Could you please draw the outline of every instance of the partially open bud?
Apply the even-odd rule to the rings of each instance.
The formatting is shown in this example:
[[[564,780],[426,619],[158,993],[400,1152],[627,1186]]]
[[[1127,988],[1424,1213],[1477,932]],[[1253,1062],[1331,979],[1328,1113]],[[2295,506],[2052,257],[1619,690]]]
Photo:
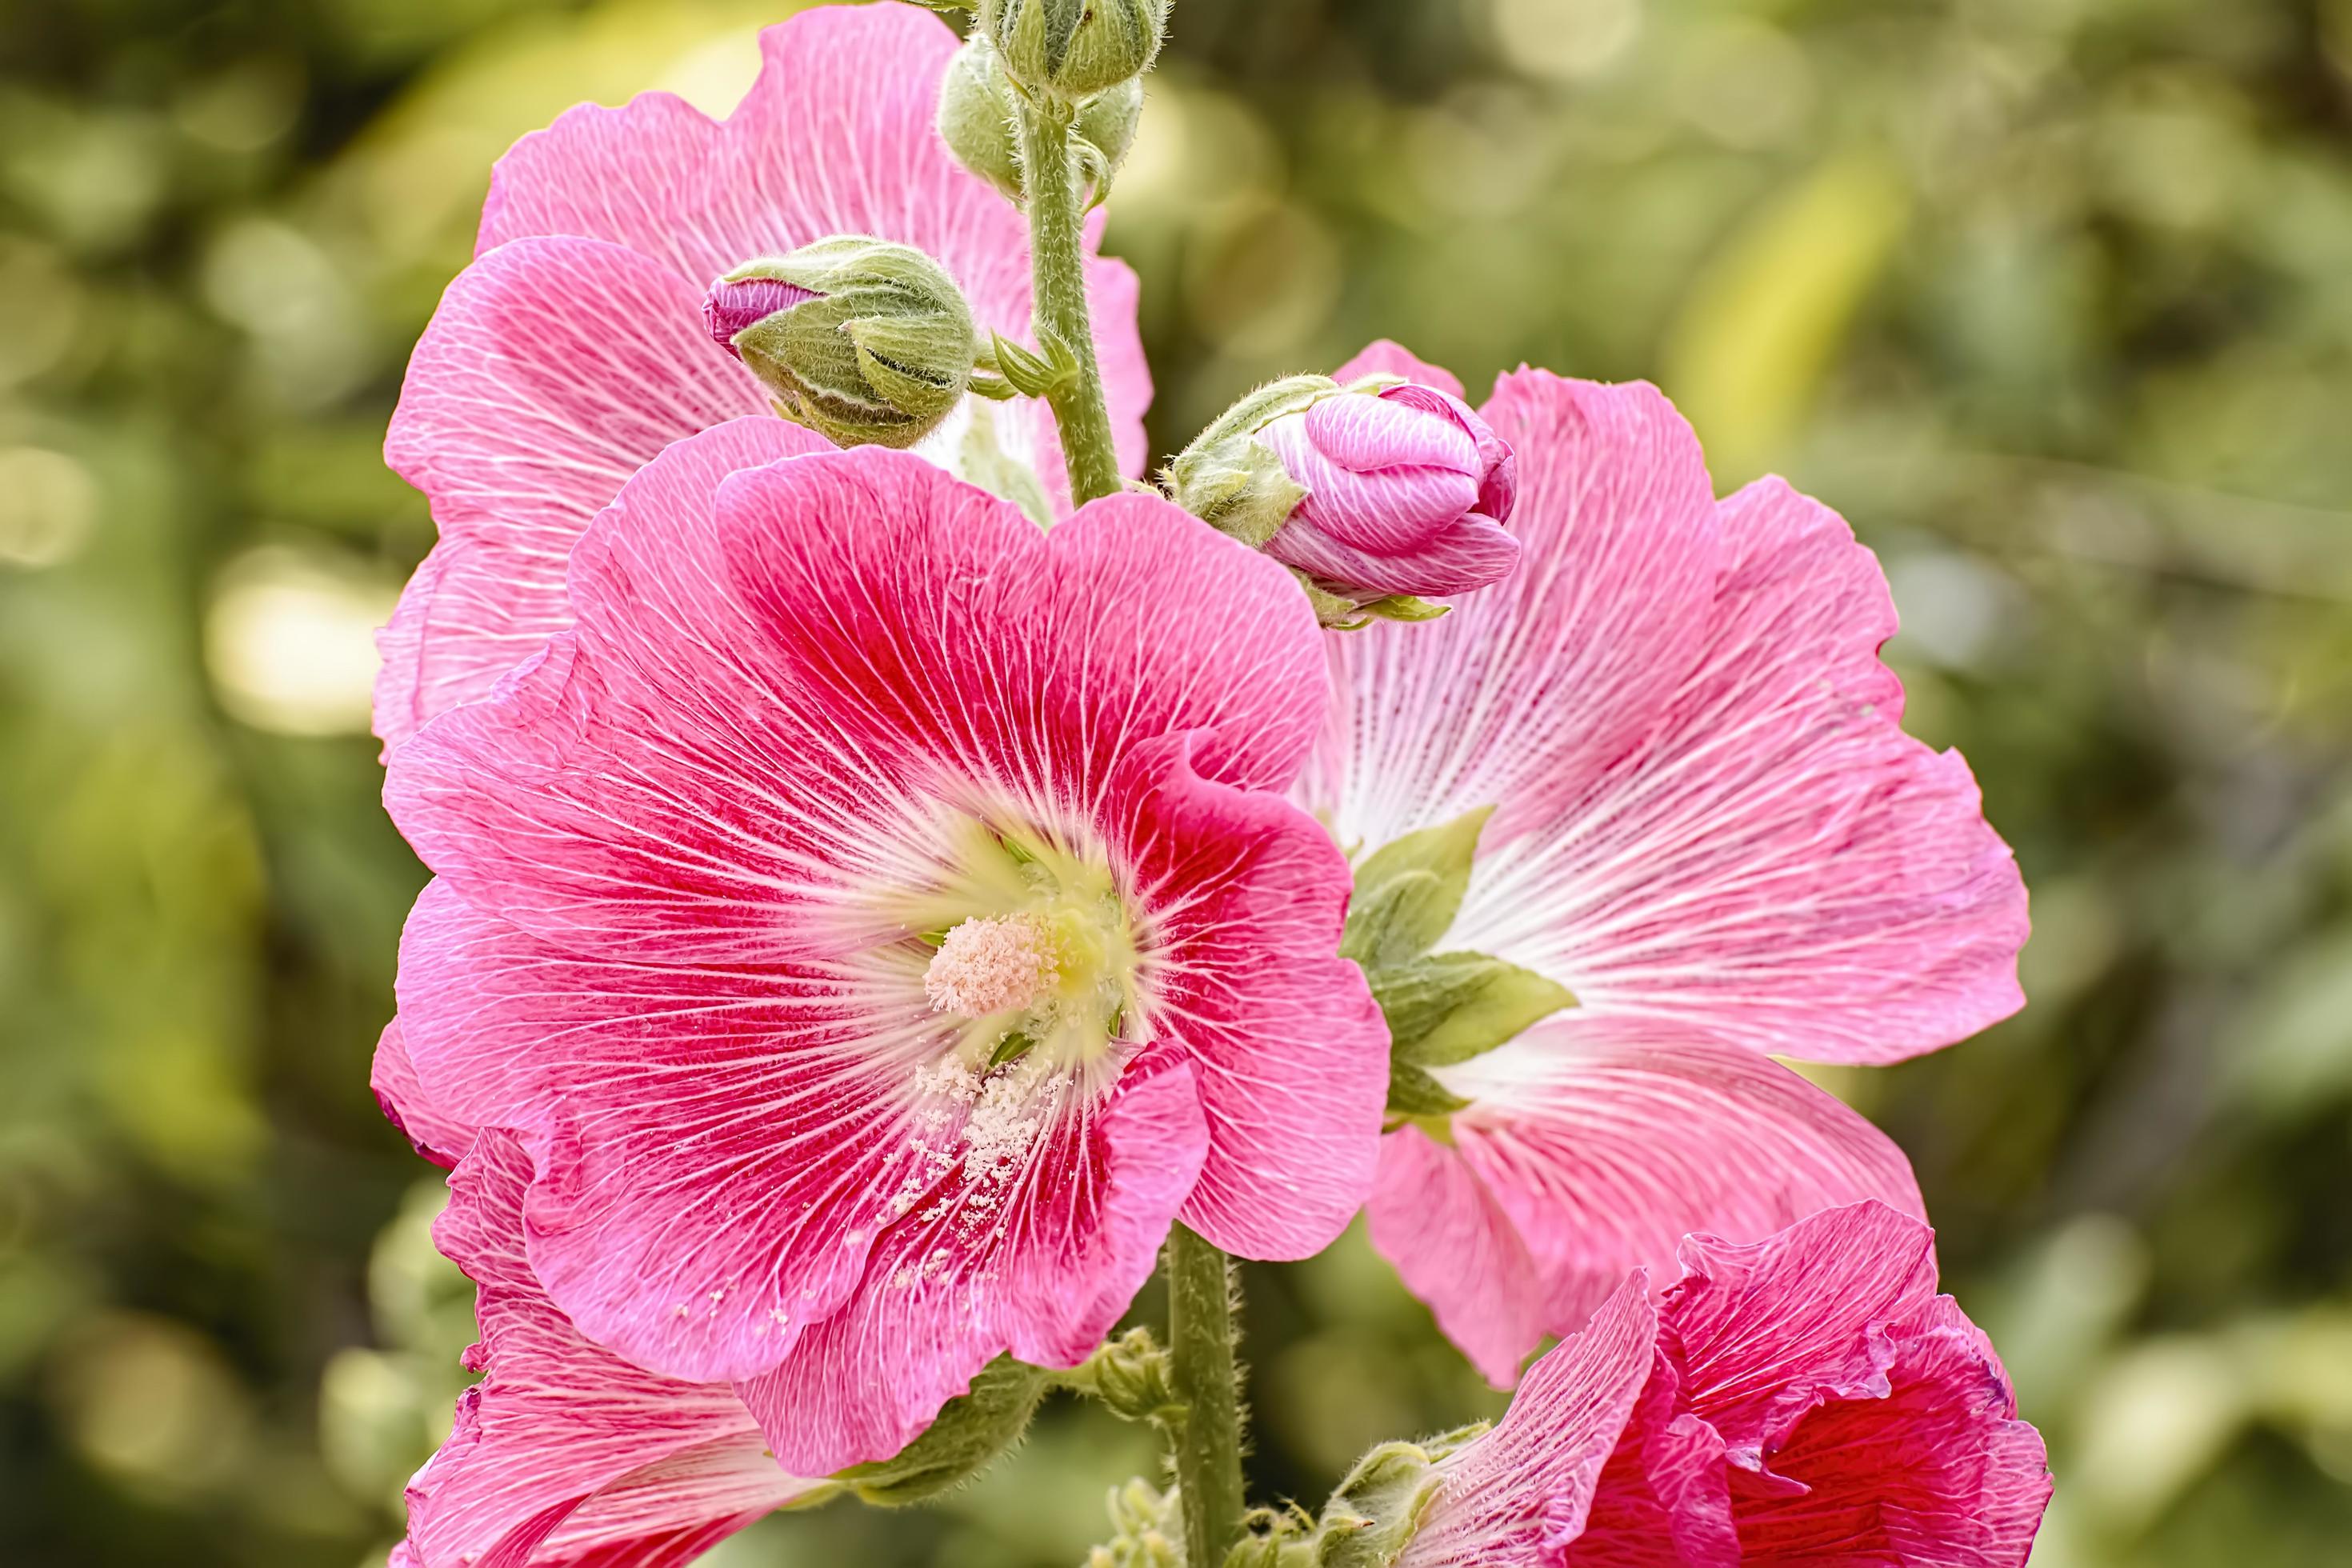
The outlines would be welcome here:
[[[917,248],[860,236],[824,238],[782,257],[750,261],[714,282],[704,304],[705,321],[716,340],[742,361],[774,393],[780,412],[842,446],[870,444],[906,448],[929,434],[961,403],[970,382],[977,346],[972,318],[960,289],[939,264]]]
[[[997,47],[1009,78],[1029,92],[1073,102],[1091,97],[1147,70],[1159,52],[1169,0],[980,0],[976,30]]]
[[[1497,581],[1516,571],[1520,547],[1505,528],[1516,500],[1516,461],[1510,447],[1464,402],[1435,387],[1402,383],[1322,400],[1270,422],[1257,433],[1307,494],[1265,551],[1332,591],[1357,597],[1461,594]]]
[[[943,82],[938,121],[942,138],[963,166],[986,178],[1016,205],[1023,201],[1024,188],[1014,117],[1017,111],[1015,93],[996,51],[982,35],[975,34],[960,51]],[[1099,92],[1079,107],[1072,129],[1083,171],[1099,196],[1131,147],[1140,120],[1143,94],[1140,78],[1129,77]]]
[[[1439,613],[1417,595],[1462,594],[1500,580],[1517,568],[1519,545],[1505,529],[1516,499],[1516,460],[1510,448],[1465,403],[1439,389],[1381,375],[1342,386],[1325,376],[1299,376],[1273,384],[1241,400],[1171,464],[1168,478],[1180,503],[1299,573],[1328,624],[1366,615],[1413,620]]]

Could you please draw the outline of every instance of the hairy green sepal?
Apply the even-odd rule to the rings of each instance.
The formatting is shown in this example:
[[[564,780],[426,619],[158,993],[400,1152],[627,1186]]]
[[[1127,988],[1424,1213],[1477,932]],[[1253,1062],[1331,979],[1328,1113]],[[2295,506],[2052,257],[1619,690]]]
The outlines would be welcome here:
[[[854,1467],[835,1478],[851,1488],[862,1501],[880,1506],[898,1506],[923,1501],[969,1483],[1020,1441],[1052,1379],[1047,1371],[1000,1355],[975,1375],[967,1392],[948,1403],[931,1426],[895,1458]]]

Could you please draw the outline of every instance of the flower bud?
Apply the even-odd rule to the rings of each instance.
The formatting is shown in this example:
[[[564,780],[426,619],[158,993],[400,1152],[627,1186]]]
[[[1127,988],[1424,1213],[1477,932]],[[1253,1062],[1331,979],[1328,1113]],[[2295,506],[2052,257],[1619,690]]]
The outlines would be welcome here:
[[[1024,200],[1024,187],[1014,117],[1017,112],[1015,93],[997,53],[983,36],[975,34],[959,51],[943,82],[938,118],[939,132],[963,166],[988,180],[1017,205]],[[1140,78],[1128,78],[1089,99],[1078,109],[1072,130],[1083,171],[1099,193],[1105,190],[1133,143],[1140,118],[1143,94]]]
[[[1086,1568],[1182,1568],[1184,1556],[1181,1500],[1173,1486],[1163,1492],[1139,1478],[1110,1489],[1106,1502],[1114,1533],[1110,1542],[1091,1549]]]
[[[1505,529],[1516,498],[1516,461],[1510,447],[1465,404],[1444,391],[1412,383],[1393,383],[1377,390],[1351,390],[1270,420],[1255,434],[1307,493],[1265,551],[1330,591],[1363,602],[1389,595],[1459,595],[1500,580],[1516,570],[1520,546]]]
[[[1157,56],[1166,19],[1168,0],[981,0],[976,30],[996,46],[1009,78],[1027,91],[1075,103],[1145,72]]]
[[[1328,377],[1305,375],[1273,383],[1237,402],[1171,464],[1166,479],[1179,504],[1295,569],[1327,625],[1360,625],[1363,616],[1422,620],[1442,612],[1416,595],[1461,594],[1499,580],[1517,568],[1519,544],[1505,529],[1516,497],[1516,461],[1510,447],[1465,404],[1439,389],[1377,375],[1343,387]]]
[[[1000,1355],[974,1376],[967,1392],[948,1402],[931,1426],[895,1458],[855,1467],[835,1478],[851,1486],[862,1502],[894,1507],[924,1500],[971,1480],[1020,1440],[1050,1383],[1046,1371]]]
[[[856,235],[822,239],[782,257],[761,258],[740,266],[714,283],[704,303],[705,321],[715,339],[744,363],[774,394],[780,412],[842,446],[911,447],[937,427],[965,395],[975,359],[975,331],[969,307],[953,281],[934,260],[911,247]]]
[[[939,133],[957,160],[968,170],[987,180],[1016,205],[1022,200],[1023,185],[1012,89],[995,52],[983,36],[975,34],[959,49],[942,82],[937,121]]]
[[[1171,1360],[1147,1328],[1136,1327],[1104,1343],[1066,1383],[1092,1393],[1122,1419],[1155,1422],[1171,1426],[1183,1419],[1184,1406],[1173,1393]]]

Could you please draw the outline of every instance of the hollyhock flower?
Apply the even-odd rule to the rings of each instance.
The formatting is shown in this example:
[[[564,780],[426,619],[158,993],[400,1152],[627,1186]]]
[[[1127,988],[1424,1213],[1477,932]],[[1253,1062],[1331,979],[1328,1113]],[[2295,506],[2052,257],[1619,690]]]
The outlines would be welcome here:
[[[698,1382],[735,1381],[788,1469],[817,1475],[895,1453],[994,1355],[1068,1367],[1089,1352],[1150,1272],[1172,1217],[1240,1255],[1289,1258],[1325,1246],[1368,1193],[1377,1153],[1384,1032],[1357,969],[1336,956],[1348,872],[1325,834],[1282,796],[1313,739],[1323,696],[1320,637],[1288,574],[1155,497],[1110,497],[1045,534],[1012,507],[913,457],[874,448],[744,467],[745,419],[677,443],[632,479],[572,552],[569,589],[580,622],[483,700],[446,712],[393,754],[386,797],[395,820],[436,873],[404,936],[396,1042],[409,1067],[379,1070],[405,1128],[515,1127],[537,1167],[526,1202],[531,1268],[585,1335],[650,1370]]]
[[[771,412],[767,390],[705,327],[702,308],[711,282],[741,264],[835,235],[864,235],[918,247],[940,263],[961,287],[982,331],[1028,340],[1031,285],[1025,222],[988,183],[959,167],[932,128],[940,85],[959,42],[940,19],[903,5],[812,9],[762,33],[762,71],[736,112],[718,122],[667,93],[645,93],[620,110],[582,105],[518,142],[495,169],[473,263],[451,285],[413,357],[385,449],[391,465],[430,498],[441,535],[383,635],[374,726],[390,750],[446,707],[487,695],[498,678],[572,622],[563,566],[573,541],[633,472],[672,441],[737,416]],[[1136,327],[1137,281],[1124,264],[1089,256],[1089,290],[1115,435],[1126,472],[1141,472],[1150,385]],[[981,475],[1003,469],[990,442],[1066,510],[1066,489],[1051,416],[1043,402],[990,410],[971,401],[918,449]],[[788,426],[798,451],[829,450],[821,437]]]
[[[1916,1214],[1918,1194],[1902,1154],[1863,1119],[1767,1058],[1886,1063],[1959,1039],[2020,1006],[2014,963],[2027,929],[2024,890],[2008,849],[1986,824],[1968,766],[1903,734],[1900,685],[1875,656],[1896,620],[1881,571],[1838,516],[1773,479],[1717,501],[1692,431],[1653,387],[1597,385],[1527,370],[1501,380],[1482,415],[1519,457],[1521,570],[1428,626],[1382,626],[1328,637],[1334,705],[1298,794],[1357,859],[1404,835],[1489,809],[1452,927],[1435,945],[1504,959],[1571,993],[1576,1005],[1482,1056],[1430,1069],[1456,1110],[1402,1122],[1385,1139],[1370,1235],[1455,1342],[1500,1385],[1546,1334],[1574,1330],[1632,1266],[1664,1268],[1676,1237],[1694,1229],[1751,1240],[1819,1208],[1874,1196]],[[1445,373],[1382,344],[1340,374],[1389,373],[1444,385]]]
[[[1516,462],[1511,449],[1460,397],[1439,387],[1410,382],[1374,392],[1326,397],[1271,421],[1256,434],[1307,494],[1265,546],[1267,553],[1352,598],[1466,593],[1507,577],[1518,565],[1521,544],[1507,531],[1516,495]]]
[[[392,1568],[457,1568],[491,1562],[520,1568],[582,1568],[621,1562],[641,1568],[687,1563],[726,1535],[775,1509],[824,1496],[830,1485],[788,1476],[769,1455],[757,1423],[728,1384],[686,1383],[645,1372],[585,1341],[541,1289],[526,1260],[522,1203],[532,1166],[512,1135],[493,1129],[477,1139],[451,1180],[452,1201],[435,1226],[436,1243],[475,1280],[481,1337],[467,1364],[487,1375],[461,1396],[452,1435],[408,1486],[409,1533]]]
[[[1592,1568],[1883,1565],[1996,1568],[2024,1563],[2051,1489],[2039,1434],[2018,1418],[2010,1384],[1988,1341],[1936,1287],[1931,1233],[1920,1223],[1875,1203],[1823,1212],[1758,1244],[1692,1237],[1680,1250],[1680,1280],[1652,1303],[1644,1279],[1631,1279],[1576,1333],[1537,1363],[1495,1430],[1436,1461],[1441,1485],[1397,1568]]]

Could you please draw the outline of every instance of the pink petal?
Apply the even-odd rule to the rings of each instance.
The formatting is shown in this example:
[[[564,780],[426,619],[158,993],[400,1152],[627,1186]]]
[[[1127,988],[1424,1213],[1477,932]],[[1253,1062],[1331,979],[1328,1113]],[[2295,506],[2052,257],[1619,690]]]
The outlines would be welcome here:
[[[1107,1105],[1053,1131],[1024,1173],[1022,1210],[982,1215],[944,1204],[896,1223],[873,1249],[864,1287],[847,1309],[804,1332],[776,1369],[740,1386],[745,1402],[762,1422],[779,1463],[817,1475],[894,1455],[918,1436],[990,1360],[1003,1352],[1034,1365],[1071,1368],[1085,1359],[1118,1321],[1154,1267],[1173,1213],[1199,1172],[1207,1135],[1191,1070],[1169,1052],[1131,1068]]]
[[[1835,1061],[1890,1061],[1960,1038],[2021,1006],[2014,965],[2026,931],[2024,889],[2007,847],[1983,821],[1978,791],[1958,754],[1934,752],[1899,730],[1900,688],[1875,654],[1895,622],[1882,573],[1837,515],[1772,479],[1742,489],[1721,507],[1729,561],[1700,658],[1664,707],[1664,721],[1644,744],[1591,773],[1557,806],[1557,839],[1515,846],[1474,884],[1453,941],[1528,964],[1570,986],[1590,1009],[1695,1021],[1755,1048]]]
[[[1932,1233],[1921,1220],[1873,1201],[1822,1212],[1763,1240],[1735,1244],[1702,1235],[1687,1238],[1680,1254],[1682,1279],[1664,1292],[1660,1341],[1681,1365],[1691,1405],[1723,1435],[1732,1463],[1752,1471],[1805,1412],[1827,1399],[1885,1398],[1893,1349],[1885,1326],[1933,1300],[1936,1279]]]
[[[1514,574],[1524,553],[1519,542],[1488,517],[1472,512],[1458,514],[1446,527],[1401,556],[1381,556],[1348,546],[1294,517],[1265,548],[1269,555],[1317,577],[1349,586],[1393,594],[1450,595],[1482,589]]]
[[[1739,1247],[1694,1237],[1684,1256],[1685,1278],[1662,1300],[1660,1343],[1678,1367],[1687,1407],[1727,1439],[1728,1479],[1745,1563],[1797,1565],[1916,1563],[1945,1568],[2011,1568],[2023,1563],[2050,1491],[2040,1436],[2017,1418],[2013,1394],[1990,1344],[1948,1297],[1935,1296],[1931,1238],[1924,1224],[1867,1203],[1820,1214],[1762,1243]]]
[[[1422,542],[1441,524],[1475,508],[1482,470],[1475,442],[1463,426],[1406,404],[1364,395],[1328,398],[1267,426],[1260,437],[1279,454],[1288,473],[1310,491],[1297,513],[1322,531],[1368,552],[1394,554]]]
[[[1706,1422],[1686,1410],[1680,1373],[1664,1351],[1655,1353],[1647,1384],[1598,1482],[1584,1530],[1564,1559],[1564,1568],[1741,1568],[1741,1552],[1728,1487],[1723,1439]]]
[[[538,1171],[528,1201],[532,1271],[588,1336],[637,1363],[701,1383],[750,1376],[777,1363],[803,1326],[832,1313],[856,1288],[895,1194],[927,1172],[915,1143],[907,1065],[832,985],[772,967],[677,965],[575,954],[472,907],[439,880],[422,896],[402,941],[403,1027],[425,1094],[456,1115],[520,1128]]]
[[[530,1165],[511,1136],[495,1130],[481,1137],[452,1179],[452,1205],[436,1226],[436,1241],[478,1282],[482,1339],[472,1362],[488,1375],[461,1399],[456,1432],[410,1484],[407,1561],[416,1568],[481,1564],[563,1568],[605,1563],[660,1568],[680,1563],[740,1526],[808,1492],[814,1484],[787,1475],[767,1456],[757,1426],[727,1386],[675,1382],[640,1371],[583,1340],[545,1298],[524,1259],[521,1204]]]
[[[1566,1339],[1532,1367],[1523,1386],[1497,1427],[1440,1463],[1444,1479],[1421,1529],[1398,1560],[1399,1568],[1528,1568],[1559,1563],[1563,1550],[1582,1531],[1602,1469],[1635,1407],[1651,1365],[1657,1321],[1647,1300],[1646,1279],[1630,1279],[1578,1334]]]
[[[880,453],[740,475],[719,493],[720,529],[740,566],[742,594],[796,668],[826,683],[837,706],[826,721],[868,744],[952,755],[958,765],[1016,792],[1093,810],[1126,744],[1163,734],[1202,730],[1192,757],[1202,777],[1243,788],[1283,787],[1296,773],[1319,720],[1324,690],[1312,616],[1286,572],[1156,497],[1127,494],[1095,502],[1047,534],[1003,503],[915,460]]]
[[[699,294],[635,252],[592,239],[529,238],[486,257],[454,281],[415,351],[387,442],[387,460],[431,500],[443,541],[411,584],[383,640],[375,721],[389,748],[446,707],[476,699],[571,619],[563,578],[572,544],[635,470],[677,439],[742,416],[761,416],[739,444],[747,461],[832,448],[821,439],[767,413],[767,397],[749,373],[712,347],[698,328]]]
[[[1394,375],[1413,383],[1437,388],[1458,399],[1465,395],[1464,385],[1451,371],[1421,360],[1394,342],[1383,339],[1375,342],[1332,374],[1342,384],[1372,374]]]
[[[1371,1205],[1375,1241],[1489,1378],[1503,1385],[1544,1334],[1571,1331],[1637,1265],[1664,1277],[1685,1234],[1698,1230],[1740,1241],[1762,1237],[1822,1209],[1874,1197],[1914,1215],[1924,1210],[1903,1152],[1865,1120],[1783,1067],[1693,1031],[1577,1010],[1537,1027],[1504,1047],[1444,1073],[1447,1086],[1475,1103],[1454,1119],[1454,1159],[1517,1239],[1537,1280],[1535,1311],[1452,1262],[1452,1247],[1441,1243],[1433,1257],[1418,1256],[1406,1218],[1427,1202],[1410,1164],[1384,1172]]]
[[[1484,805],[1499,806],[1486,833],[1490,849],[1524,836],[1559,836],[1580,792],[1652,727],[1699,654],[1718,574],[1718,521],[1697,440],[1664,399],[1646,384],[1608,387],[1525,371],[1500,383],[1485,417],[1518,453],[1519,491],[1512,524],[1522,563],[1514,575],[1462,601],[1441,622],[1379,626],[1328,637],[1336,698],[1301,797],[1330,818],[1339,842],[1369,847]]]
[[[383,1029],[373,1059],[370,1085],[384,1115],[425,1159],[446,1169],[454,1167],[471,1146],[478,1132],[477,1124],[451,1116],[428,1098],[417,1079],[397,1016]]]
[[[1370,1240],[1395,1267],[1407,1288],[1432,1309],[1441,1331],[1497,1387],[1514,1384],[1527,1354],[1542,1341],[1549,1321],[1546,1280],[1514,1224],[1457,1150],[1436,1142],[1410,1124],[1382,1137],[1376,1184],[1368,1210]]]
[[[2016,1419],[2013,1395],[1990,1345],[1948,1296],[1919,1304],[1888,1328],[1893,1352],[1885,1397],[1828,1403],[1802,1416],[1769,1458],[1773,1474],[1802,1485],[1802,1493],[1744,1494],[1736,1503],[1745,1563],[1798,1565],[1897,1563],[1941,1568],[2016,1568],[2025,1563],[2052,1489],[2042,1440],[2032,1427]]]
[[[733,116],[716,123],[669,94],[646,93],[618,110],[582,105],[517,144],[495,170],[477,254],[524,235],[578,234],[625,244],[673,268],[700,296],[712,279],[743,262],[836,234],[866,234],[918,247],[937,258],[963,288],[982,328],[1032,342],[1026,222],[991,185],[955,163],[933,129],[940,84],[958,41],[941,21],[905,5],[814,8],[762,32],[763,70]],[[1148,453],[1141,420],[1152,395],[1136,319],[1137,280],[1123,264],[1097,258],[1101,216],[1088,227],[1088,288],[1116,437],[1125,472],[1140,473]],[[1067,500],[1049,413],[1040,402],[1025,411],[1039,472],[1066,508]]]
[[[1155,920],[1154,1028],[1181,1046],[1196,1070],[1209,1128],[1207,1161],[1183,1207],[1183,1221],[1224,1250],[1258,1259],[1306,1258],[1335,1240],[1371,1191],[1386,1093],[1388,1030],[1357,965],[1336,955],[1350,885],[1345,860],[1318,825],[1278,796],[1204,781],[1192,770],[1190,736],[1165,738],[1137,748],[1122,773],[1108,816],[1134,885],[1164,911]]]

